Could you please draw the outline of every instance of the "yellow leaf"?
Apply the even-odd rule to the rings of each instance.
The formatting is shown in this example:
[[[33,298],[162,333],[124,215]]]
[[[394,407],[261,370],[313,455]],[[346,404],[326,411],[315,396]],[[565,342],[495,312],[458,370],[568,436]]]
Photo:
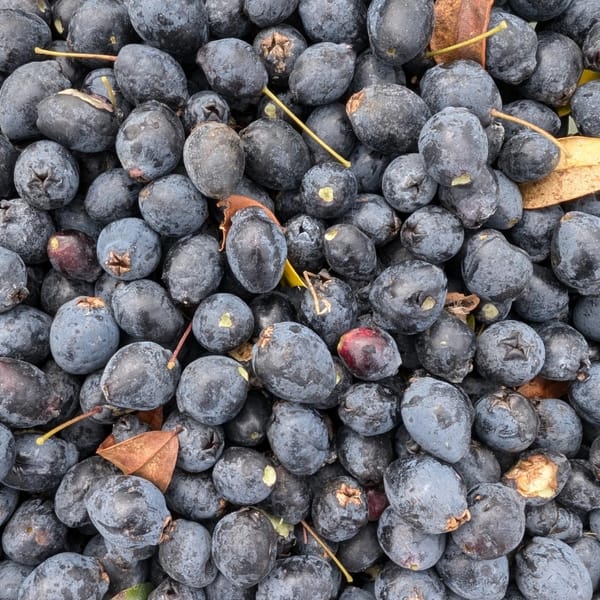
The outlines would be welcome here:
[[[306,287],[305,283],[300,277],[290,262],[286,259],[282,278],[281,282],[290,287]]]
[[[600,73],[589,69],[585,69],[582,74],[576,86],[579,87],[589,82],[600,78]],[[569,115],[571,111],[570,104],[565,106],[559,107],[556,111],[559,116],[561,117]]]
[[[523,199],[523,208],[528,209],[537,209],[562,203],[600,190],[600,138],[595,138],[580,136],[571,136],[557,139],[562,149],[561,157],[557,166],[547,177],[535,182],[520,184],[520,188]]]

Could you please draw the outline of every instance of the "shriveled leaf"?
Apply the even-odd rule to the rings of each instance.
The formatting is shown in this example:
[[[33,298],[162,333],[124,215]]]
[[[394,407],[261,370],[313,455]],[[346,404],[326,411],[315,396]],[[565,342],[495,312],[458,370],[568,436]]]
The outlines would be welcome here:
[[[441,50],[484,33],[488,27],[493,0],[436,0],[434,7],[434,27],[430,47],[433,52]],[[471,59],[485,67],[486,38],[459,49],[446,53],[433,55],[434,60],[439,64],[461,59]]]
[[[114,112],[114,108],[110,103],[100,96],[87,94],[78,90],[69,88],[70,89],[65,89],[58,92],[59,95],[67,95],[75,97],[99,110],[103,110],[109,112]]]
[[[546,379],[540,376],[538,376],[517,388],[517,391],[524,396],[530,399],[539,398],[560,398],[568,392],[569,388],[569,382],[555,381]]]
[[[539,181],[520,184],[524,209],[537,209],[562,203],[600,190],[600,138],[596,138],[580,136],[571,136],[557,139],[562,150],[558,165],[549,175]]]
[[[451,292],[447,294],[444,307],[446,311],[466,322],[467,322],[467,318],[478,306],[480,302],[480,299],[477,295],[473,294],[466,295],[458,292]]]
[[[277,224],[283,231],[283,228],[274,214],[265,206],[257,201],[245,196],[234,194],[218,202],[216,207],[224,208],[224,215],[223,220],[219,227],[222,233],[221,250],[225,249],[227,235],[231,226],[231,221],[234,214],[240,210],[250,207],[257,207],[263,210],[270,220]],[[290,262],[286,259],[281,282],[290,287],[305,287],[304,283]]]
[[[164,420],[163,407],[161,406],[155,409],[147,411],[138,411],[137,415],[140,420],[150,426],[152,430],[156,431],[161,429]]]
[[[120,443],[116,443],[113,435],[108,436],[97,449],[98,454],[116,466],[127,475],[134,475],[142,477],[152,482],[164,492],[170,483],[175,466],[179,447],[178,435],[180,428],[169,431],[150,431],[132,437]]]
[[[152,583],[141,583],[121,591],[114,596],[112,596],[110,600],[146,600],[150,593],[153,591],[154,587]]]

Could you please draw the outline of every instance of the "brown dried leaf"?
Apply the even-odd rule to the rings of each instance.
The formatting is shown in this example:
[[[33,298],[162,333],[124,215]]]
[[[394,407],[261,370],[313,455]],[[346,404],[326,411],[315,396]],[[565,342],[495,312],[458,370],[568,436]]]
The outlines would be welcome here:
[[[114,436],[108,436],[97,449],[98,454],[116,466],[127,475],[135,475],[145,478],[153,483],[164,492],[170,483],[175,466],[179,447],[178,435],[180,428],[169,431],[150,431],[132,437],[120,443],[115,443]]]
[[[65,89],[58,92],[59,95],[67,95],[75,97],[99,110],[103,110],[109,112],[114,112],[113,106],[105,99],[99,96],[85,93],[78,90],[69,88],[70,89]]]
[[[548,380],[540,376],[538,376],[517,388],[517,391],[524,396],[530,399],[539,398],[543,399],[548,398],[560,398],[569,392],[569,383],[567,382]]]
[[[152,430],[160,430],[162,426],[164,420],[163,407],[161,406],[155,409],[147,411],[139,411],[136,413],[139,419],[143,422],[149,425]]]
[[[580,136],[570,136],[557,139],[562,149],[561,157],[557,166],[548,176],[539,181],[521,184],[520,188],[523,199],[523,208],[528,209],[537,209],[562,203],[600,190],[600,138],[596,138]]]
[[[487,31],[493,0],[436,0],[434,7],[434,29],[430,43],[431,51],[438,51],[481,34]],[[446,53],[433,56],[437,64],[442,64],[460,59],[471,59],[485,67],[485,60],[486,40],[484,39],[462,48]]]

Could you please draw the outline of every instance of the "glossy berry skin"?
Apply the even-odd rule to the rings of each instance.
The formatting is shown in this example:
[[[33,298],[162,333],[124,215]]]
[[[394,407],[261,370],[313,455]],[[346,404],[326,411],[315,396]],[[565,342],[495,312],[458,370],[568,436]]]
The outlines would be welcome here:
[[[5,554],[8,558],[19,563],[35,567],[49,557],[64,550],[66,546],[67,527],[55,517],[53,501],[35,498],[22,502],[5,525],[2,535],[2,547]]]
[[[413,334],[423,331],[432,325],[437,319],[442,311],[447,285],[446,275],[440,268],[427,262],[415,259],[404,261],[386,268],[373,281],[369,294],[369,301],[377,316],[386,326],[400,333]]]
[[[219,520],[213,532],[212,551],[212,558],[219,571],[233,583],[245,588],[254,586],[269,573],[275,564],[277,548],[277,535],[269,520],[264,514],[253,508],[244,508],[230,513]]]
[[[428,174],[440,184],[445,186],[462,185],[469,183],[475,178],[486,163],[488,149],[486,136],[482,126],[477,116],[466,108],[449,106],[434,114],[424,125],[419,135],[418,144],[419,151],[423,156]]]
[[[208,355],[197,359],[188,364],[182,372],[176,392],[177,404],[180,411],[207,425],[221,425],[235,416],[241,409],[246,398],[248,387],[248,373],[238,362],[226,356]]]
[[[60,438],[51,438],[42,445],[37,445],[36,440],[39,434],[26,432],[15,435],[15,461],[13,466],[2,482],[6,486],[19,490],[36,494],[51,492],[56,489],[65,473],[78,461],[78,452],[75,445]]]
[[[174,343],[177,339],[184,327],[184,320],[182,314],[175,305],[164,288],[154,281],[147,279],[138,279],[130,282],[122,282],[113,292],[110,303],[115,320],[121,329],[130,336],[132,341],[146,341],[169,345]]]
[[[402,421],[411,437],[427,452],[437,458],[449,463],[457,462],[468,452],[473,418],[472,405],[466,394],[452,384],[429,377],[415,377],[404,392],[401,404]]]
[[[243,176],[245,164],[245,156],[241,140],[238,134],[226,124],[219,122],[207,121],[197,125],[186,139],[183,150],[183,158],[186,171],[189,177],[198,190],[207,197],[218,199],[225,198],[235,191]]]
[[[484,395],[475,404],[475,411],[474,430],[480,440],[492,449],[510,452],[519,452],[531,446],[537,436],[538,420],[535,410],[529,400],[517,392],[504,389],[501,389],[497,392]]]
[[[140,191],[138,201],[140,212],[145,221],[159,234],[171,237],[183,237],[197,232],[202,226],[208,217],[208,207],[206,199],[196,188],[188,177],[180,174],[172,174],[151,182]]]
[[[356,56],[349,44],[337,44],[327,41],[312,44],[297,58],[288,80],[288,85],[293,99],[303,104],[311,106],[323,105],[340,99],[350,84],[353,75]]]
[[[148,341],[129,344],[116,351],[105,366],[100,383],[106,402],[111,405],[132,410],[153,410],[164,405],[174,396],[181,370],[177,361],[172,369],[167,366],[172,352],[155,343]]]
[[[330,268],[343,277],[355,280],[365,280],[370,278],[376,270],[377,262],[376,249],[373,240],[353,224],[341,223],[328,228],[323,235],[323,245],[325,258]]]
[[[166,539],[159,545],[158,560],[160,565],[170,577],[181,583],[196,588],[204,587],[216,577],[217,570],[212,561],[211,554],[211,537],[209,531],[199,523],[183,519],[176,519],[169,525],[166,535]]]
[[[420,571],[428,569],[434,566],[442,555],[446,544],[446,534],[431,534],[425,533],[407,522],[391,507],[387,507],[380,516],[377,526],[377,537],[381,547],[390,560],[401,567],[415,571]]]
[[[279,225],[273,222],[261,208],[255,207],[249,207],[239,211],[233,216],[231,227],[228,232],[225,252],[228,264],[237,281],[248,291],[255,294],[270,292],[276,287],[282,277],[287,254],[287,249],[284,235]]]
[[[329,437],[326,422],[320,414],[314,410],[295,403],[280,401],[274,405],[272,415],[267,426],[267,436],[272,450],[279,462],[294,475],[304,476],[314,474],[323,466],[330,456]]]
[[[107,273],[121,280],[128,281],[145,278],[154,271],[161,258],[160,236],[148,226],[142,219],[130,217],[114,221],[105,226],[98,238],[96,249],[98,262]]]
[[[546,537],[535,537],[518,552],[515,558],[515,574],[517,586],[530,600],[541,600],[559,594],[567,600],[589,600],[592,596],[592,586],[590,577],[584,564],[574,550],[562,541]]]
[[[67,205],[75,196],[79,183],[79,168],[74,158],[68,150],[56,142],[47,139],[31,143],[19,156],[15,164],[14,180],[17,191],[21,197],[33,207],[42,210],[56,209]]]
[[[367,17],[367,28],[371,49],[380,59],[397,67],[405,64],[425,50],[429,42],[433,27],[433,2],[429,0],[422,2],[415,1],[407,2],[400,2],[396,0],[377,0],[369,6]]]
[[[346,367],[356,378],[367,381],[377,381],[395,374],[400,366],[402,361],[395,341],[388,333],[381,329],[363,327],[360,327],[347,331],[341,336],[337,345],[337,352]]]
[[[252,351],[252,368],[267,389],[277,397],[294,402],[310,404],[328,397],[335,387],[335,372],[332,358],[326,345],[316,333],[301,324],[292,322],[280,322],[268,327],[262,331],[259,338]]]
[[[61,597],[68,595],[74,600],[101,600],[107,591],[109,584],[109,579],[99,560],[73,552],[62,552],[47,559],[33,570],[22,583],[18,596],[21,600],[25,600],[56,594]]]
[[[276,481],[276,471],[265,456],[256,450],[237,446],[229,446],[215,464],[212,471],[212,476],[216,491],[229,502],[242,506],[256,504],[266,499],[270,494]]]
[[[421,97],[403,86],[392,83],[382,83],[368,86],[351,96],[346,105],[346,112],[355,134],[359,141],[370,149],[385,154],[402,154],[416,150],[417,142],[420,130],[430,116],[429,109]]]
[[[251,338],[254,328],[254,318],[250,307],[237,296],[227,293],[218,293],[205,298],[199,305],[194,314],[192,329],[195,337],[201,345],[211,352],[222,353],[232,350]]]
[[[181,159],[185,138],[183,126],[178,118],[172,110],[164,104],[153,100],[139,105],[132,111],[121,125],[117,134],[115,145],[115,149],[122,167],[128,172],[129,176],[139,181],[146,182],[168,174],[174,169]]]
[[[12,199],[10,200],[0,200],[0,245],[17,253],[26,265],[40,264],[47,260],[46,248],[48,240],[55,230],[53,222],[49,214],[45,211],[36,209],[22,199]]]
[[[471,517],[468,509],[464,482],[453,468],[423,453],[409,457],[398,459],[389,465],[384,475],[385,491],[391,506],[405,520],[427,533],[438,534],[456,530]]]
[[[300,597],[301,595],[308,594],[315,600],[326,600],[331,597],[337,587],[334,583],[332,568],[324,559],[314,556],[293,556],[278,560],[270,573],[259,583],[256,593],[256,600],[282,600],[286,598]]]
[[[62,306],[55,316],[50,329],[50,348],[52,356],[58,365],[70,374],[88,374],[99,368],[104,366],[118,348],[120,335],[118,327],[109,308],[97,297],[77,297]]]
[[[532,274],[533,269],[531,261],[526,252],[508,242],[502,233],[489,229],[483,229],[471,238],[466,244],[461,266],[463,279],[469,291],[476,294],[481,298],[497,301],[502,301],[516,298],[525,288]]]
[[[85,233],[75,230],[67,230],[54,233],[48,240],[48,257],[54,269],[66,276],[73,279],[89,282],[94,282],[99,276],[102,271],[96,256],[96,241]]]
[[[149,545],[156,545],[161,541],[164,529],[171,519],[162,494],[159,489],[147,480],[133,475],[106,476],[99,485],[85,497],[85,505],[92,522],[108,543],[123,548],[139,548]]]

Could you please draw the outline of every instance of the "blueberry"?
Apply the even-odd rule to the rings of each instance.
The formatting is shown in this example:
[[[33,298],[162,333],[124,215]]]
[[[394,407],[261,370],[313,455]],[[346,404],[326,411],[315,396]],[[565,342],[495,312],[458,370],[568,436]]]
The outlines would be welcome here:
[[[180,411],[207,425],[220,425],[231,419],[241,410],[247,394],[249,377],[247,371],[236,361],[226,356],[208,355],[197,359],[188,364],[182,372],[176,392],[177,404]]]
[[[595,361],[585,370],[585,376],[571,382],[569,390],[569,401],[578,414],[587,421],[594,424],[600,424],[600,413],[599,415],[597,400],[600,389],[599,385],[600,377],[600,363]]]
[[[30,574],[34,567],[24,565],[8,560],[4,560],[0,562],[0,577],[3,583],[3,588],[0,594],[0,598],[3,600],[9,600],[12,598],[17,598],[19,589],[26,577]]]
[[[391,506],[407,522],[427,533],[439,534],[456,530],[471,517],[467,506],[466,489],[463,481],[453,468],[426,454],[418,454],[405,458],[397,459],[388,466],[384,475],[385,491]]]
[[[476,485],[483,483],[495,483],[500,481],[501,473],[501,468],[499,463],[491,449],[476,440],[472,439],[469,445],[469,449],[463,457],[452,465],[464,481],[466,486],[469,490]]]
[[[520,247],[528,253],[532,261],[538,263],[543,261],[550,256],[551,248],[551,243],[554,231],[564,213],[563,209],[559,206],[552,206],[535,210],[523,210],[522,217],[507,234],[512,243]]]
[[[267,436],[272,450],[278,460],[287,470],[296,475],[311,475],[317,472],[330,457],[329,436],[325,420],[318,412],[310,408],[294,403],[279,401],[273,407],[273,411],[267,427]]]
[[[563,400],[549,398],[536,400],[534,404],[539,423],[538,433],[533,446],[559,452],[570,458],[574,457],[580,449],[583,433],[582,423],[572,406]]]
[[[518,551],[515,557],[515,567],[514,571],[517,585],[529,600],[541,600],[546,598],[559,596],[571,600],[589,600],[592,596],[592,586],[590,577],[584,564],[575,551],[565,543],[559,540],[545,537],[533,537],[530,542]]]
[[[376,600],[390,600],[394,598],[410,597],[411,594],[416,594],[432,600],[443,600],[447,598],[446,589],[440,578],[432,569],[416,572],[398,566],[391,562],[387,562],[376,578],[374,588]]]
[[[402,398],[401,407],[402,420],[408,432],[421,448],[435,457],[450,463],[457,462],[468,452],[473,414],[473,408],[466,394],[452,384],[429,377],[415,377],[406,389]]]
[[[550,31],[541,31],[537,34],[538,38],[537,54],[536,52],[537,65],[531,76],[519,84],[518,90],[527,98],[542,102],[554,108],[567,105],[575,90],[583,68],[583,59],[581,50],[574,41],[564,35]]]
[[[535,100],[527,99],[520,99],[508,103],[503,106],[502,111],[508,114],[519,118],[529,122],[543,129],[552,135],[558,135],[561,127],[561,121],[556,112],[546,105]],[[505,142],[517,133],[527,130],[526,126],[509,121],[504,121],[503,124],[505,131]]]
[[[346,223],[341,223],[328,228],[323,235],[323,244],[325,259],[332,270],[341,275],[350,279],[359,280],[369,279],[376,272],[377,260],[375,244],[371,238],[354,225]]]
[[[569,7],[570,0],[552,0],[544,2],[537,0],[508,0],[508,3],[515,14],[528,21],[546,21],[559,16]]]
[[[394,0],[377,0],[369,6],[367,16],[367,30],[372,51],[382,60],[396,66],[401,66],[422,53],[428,45],[433,29],[433,2],[429,0],[422,2],[415,1],[401,2]]]
[[[396,238],[400,229],[401,222],[397,214],[381,195],[365,193],[357,196],[356,200],[347,213],[342,217],[342,221],[353,225],[357,227],[372,239],[376,247],[381,247]]]
[[[192,57],[198,48],[208,40],[208,13],[202,4],[183,2],[177,2],[167,6],[161,6],[150,0],[135,0],[127,3],[127,9],[130,21],[137,34],[148,44],[159,48],[182,59]]]
[[[274,222],[260,207],[249,207],[235,213],[232,219],[231,226],[227,234],[227,242],[225,250],[228,265],[235,278],[245,290],[255,294],[270,292],[277,286],[283,274],[287,253],[285,238],[280,226]]]
[[[377,523],[370,522],[359,530],[353,537],[340,543],[338,548],[337,555],[340,560],[350,572],[359,572],[364,571],[375,564],[378,560],[384,556],[384,552],[380,546],[377,537]]]
[[[496,392],[484,395],[476,402],[474,407],[475,413],[474,430],[480,440],[492,449],[508,452],[519,452],[531,446],[536,439],[538,428],[538,418],[534,408],[529,400],[517,392],[502,388]]]
[[[575,551],[586,567],[592,581],[592,585],[595,590],[600,580],[600,546],[598,540],[593,537],[587,536],[583,536],[570,545]]]
[[[583,295],[594,295],[600,293],[600,266],[592,249],[596,245],[600,235],[600,217],[576,211],[566,213],[559,221],[553,233],[551,247],[551,262],[554,273],[561,282],[577,291]]]
[[[351,43],[355,48],[364,46],[365,40],[366,9],[362,2],[355,0],[340,0],[331,3],[323,4],[316,0],[301,0],[298,4],[298,14],[301,20],[304,30],[312,41],[318,42]]]
[[[14,464],[16,456],[15,443],[14,437],[10,429],[4,425],[0,423],[0,449],[2,458],[0,461],[0,480],[4,478],[12,468]]]
[[[48,355],[50,350],[49,337],[52,320],[49,315],[36,308],[21,304],[4,313],[0,313],[0,355],[25,361],[35,364],[42,362]]]
[[[144,278],[151,274],[157,266],[161,257],[161,249],[159,235],[147,225],[145,221],[138,218],[130,217],[113,221],[104,227],[98,238],[97,245],[97,260],[105,271],[116,278],[126,281]]]
[[[531,260],[526,252],[508,242],[502,233],[491,229],[485,229],[480,231],[466,242],[461,266],[463,279],[468,290],[482,298],[497,301],[502,301],[516,298],[525,288],[531,277],[533,269]]]
[[[243,145],[239,136],[226,123],[207,121],[196,126],[186,139],[183,150],[183,158],[186,171],[192,182],[201,193],[209,197],[218,199],[226,197],[233,193],[240,182],[244,171],[245,159]]]
[[[500,110],[502,106],[501,96],[492,76],[477,63],[471,60],[456,60],[449,63],[434,66],[426,71],[420,82],[420,94],[432,113],[436,113],[447,107],[465,107],[479,118],[483,126],[487,126],[491,122],[490,109]]]
[[[589,365],[589,348],[586,340],[576,329],[560,321],[547,321],[537,331],[542,339],[545,349],[545,358],[544,365],[540,373],[544,377],[551,380],[567,381],[586,376],[585,370]]]
[[[432,534],[423,532],[406,521],[389,506],[384,511],[379,519],[377,527],[377,537],[380,545],[384,552],[395,564],[412,571],[420,571],[428,569],[434,566],[442,556],[446,543],[446,534]]]
[[[255,585],[269,573],[275,565],[277,546],[277,534],[267,517],[261,512],[253,508],[245,508],[230,513],[219,520],[213,532],[212,543],[212,558],[219,571],[233,583],[245,588]]]
[[[420,130],[430,116],[429,109],[421,97],[404,86],[393,83],[380,83],[368,86],[352,95],[346,104],[346,112],[356,136],[365,146],[380,153],[398,155],[416,150]]]
[[[584,57],[584,67],[594,70],[600,65],[600,57],[598,53],[600,49],[600,27],[596,22],[587,33],[582,45],[582,49]]]
[[[18,156],[18,152],[8,139],[4,135],[0,133],[0,157],[1,161],[0,174],[0,198],[7,198],[13,195],[14,191],[13,172],[15,163]],[[0,85],[0,92],[2,88]]]
[[[189,473],[183,470],[175,469],[172,479],[165,493],[165,497],[168,508],[182,517],[191,520],[198,521],[220,517],[223,513],[227,504],[225,500],[218,495],[215,488],[210,473]]]
[[[27,287],[27,271],[24,263],[20,256],[15,252],[7,248],[0,246],[0,313],[11,309],[26,299],[29,294]]]
[[[423,156],[418,153],[400,155],[389,163],[383,174],[381,183],[383,194],[386,200],[392,207],[401,212],[412,212],[429,204],[437,192],[437,182],[427,173]]]
[[[600,323],[597,317],[598,314],[597,309],[600,298],[597,296],[583,296],[576,299],[573,311],[573,324],[577,330],[589,339],[595,341],[600,341]]]
[[[325,263],[323,247],[323,236],[325,229],[323,222],[319,219],[303,214],[299,214],[284,223],[288,259],[298,272],[308,271],[314,273],[318,272]]]
[[[227,124],[230,120],[231,116],[229,105],[222,96],[214,92],[207,90],[203,90],[194,94],[188,98],[182,118],[186,134],[189,135],[196,125],[202,122],[209,121],[219,122]]]
[[[55,594],[61,597],[68,595],[74,600],[100,600],[108,590],[109,584],[109,579],[99,560],[73,552],[62,552],[47,559],[39,565],[25,578],[19,590],[19,596],[22,600]]]
[[[315,165],[304,174],[301,184],[301,194],[304,212],[313,217],[324,219],[333,219],[344,215],[351,207],[357,197],[357,182],[353,173],[338,163],[326,162]]]
[[[285,400],[310,404],[328,397],[335,387],[335,372],[332,358],[325,344],[317,334],[301,324],[292,322],[280,322],[264,329],[252,351],[252,366],[256,375],[270,392]]]
[[[57,62],[48,60],[39,62],[35,61],[25,63],[13,71],[7,78],[0,88],[0,129],[6,137],[13,141],[20,141],[37,136],[39,132],[36,125],[37,114],[36,105],[44,98],[61,90],[71,87],[71,83],[62,71]]]
[[[404,261],[386,268],[376,277],[371,286],[369,294],[369,301],[377,316],[393,329],[401,333],[414,334],[425,330],[435,322],[443,309],[443,304],[446,293],[447,281],[445,273],[438,267],[427,262],[415,259]]]
[[[50,330],[50,349],[53,358],[59,366],[69,373],[78,374],[87,374],[105,365],[119,346],[119,329],[110,311],[103,301],[95,297],[77,297],[61,306],[54,318]]]
[[[572,0],[570,3],[565,0],[555,0],[560,3],[562,10],[556,12],[550,20],[544,24],[544,28],[555,31],[567,36],[580,45],[585,38],[585,36],[595,22],[597,17],[598,6],[596,2],[587,2],[584,0]]]
[[[0,13],[0,36],[4,41],[0,53],[0,72],[10,73],[20,66],[36,59],[34,50],[35,46],[45,47],[51,42],[51,30],[42,18],[30,12],[16,8],[1,8]]]
[[[162,103],[152,100],[139,105],[132,111],[121,125],[117,134],[115,145],[116,152],[122,167],[127,171],[130,177],[142,181],[149,181],[168,174],[175,168],[181,159],[185,138],[184,129],[179,119],[171,109]]]
[[[397,83],[405,85],[406,81],[404,73],[401,67],[395,67],[388,62],[379,58],[369,47],[358,55],[356,61],[353,79],[349,89],[350,93],[354,93],[370,85],[377,83]]]
[[[351,169],[357,178],[359,193],[381,193],[381,183],[383,174],[391,159],[390,155],[372,149],[360,143],[356,145],[349,158],[351,165]]]
[[[211,537],[209,531],[199,523],[183,519],[176,519],[170,524],[164,541],[160,544],[158,552],[158,560],[160,565],[170,577],[179,582],[195,588],[202,588],[209,584],[217,575],[217,570],[211,559]]]

